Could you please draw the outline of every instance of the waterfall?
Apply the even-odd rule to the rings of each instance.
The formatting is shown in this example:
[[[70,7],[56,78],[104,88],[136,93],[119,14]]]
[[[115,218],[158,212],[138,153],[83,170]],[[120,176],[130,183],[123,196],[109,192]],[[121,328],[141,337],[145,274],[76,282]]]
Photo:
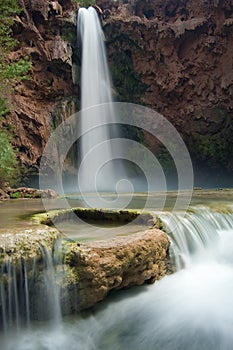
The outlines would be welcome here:
[[[204,208],[200,209],[196,209],[191,213],[186,213],[185,216],[178,213],[169,213],[161,214],[160,218],[166,227],[166,231],[170,238],[171,244],[171,254],[178,270],[184,267],[188,267],[193,264],[210,258],[216,259],[216,245],[222,244],[223,240],[226,239],[226,235],[233,230],[233,214],[213,212]]]
[[[106,56],[104,41],[104,36],[98,16],[94,8],[90,6],[88,9],[80,8],[78,14],[78,37],[81,44],[82,57],[81,74],[81,139],[81,164],[79,170],[79,186],[82,191],[114,191],[117,177],[117,173],[121,174],[119,163],[113,162],[111,138],[117,137],[118,133],[116,125],[117,120],[111,91],[111,81]],[[90,180],[90,177],[94,177],[95,181]]]
[[[60,287],[56,279],[56,267],[61,265],[60,242],[57,242],[53,253],[46,246],[41,246],[42,259],[38,259],[24,260],[22,256],[16,260],[12,260],[10,256],[1,264],[0,285],[0,324],[7,335],[9,330],[15,327],[19,330],[20,328],[25,326],[29,327],[32,320],[36,320],[50,319],[54,322],[59,322],[61,319],[60,292]]]

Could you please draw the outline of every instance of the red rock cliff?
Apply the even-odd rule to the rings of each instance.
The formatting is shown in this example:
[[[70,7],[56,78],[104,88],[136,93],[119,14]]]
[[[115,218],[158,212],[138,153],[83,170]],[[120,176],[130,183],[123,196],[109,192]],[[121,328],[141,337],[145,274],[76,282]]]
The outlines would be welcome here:
[[[233,64],[232,60],[233,44],[233,0],[144,0],[114,1],[98,0],[97,2],[103,10],[104,23],[109,59],[116,90],[120,100],[139,103],[153,108],[170,120],[182,134],[191,152],[194,159],[213,169],[233,169],[233,124],[232,120],[233,102]],[[14,145],[18,147],[23,164],[28,168],[33,167],[37,169],[42,151],[51,131],[51,126],[58,123],[57,116],[52,112],[58,101],[77,95],[79,89],[72,81],[72,60],[78,62],[78,52],[75,46],[75,12],[78,5],[70,0],[49,1],[19,0],[23,11],[17,18],[14,27],[14,35],[20,41],[11,58],[29,56],[32,61],[31,79],[19,84],[12,95],[15,111],[6,117],[4,124],[13,126],[15,132]],[[156,149],[153,139],[148,135],[144,135],[147,144]]]
[[[32,66],[29,80],[18,83],[11,95],[11,99],[14,111],[6,117],[3,124],[4,126],[13,128],[15,136],[13,140],[13,144],[19,151],[19,157],[23,165],[29,170],[38,171],[39,161],[44,147],[52,130],[52,126],[59,122],[53,120],[51,113],[57,103],[77,93],[72,78],[72,50],[71,43],[76,40],[72,37],[72,32],[75,32],[75,12],[76,8],[72,1],[68,0],[58,2],[54,1],[18,0],[22,11],[20,15],[16,17],[15,23],[13,29],[14,36],[18,41],[15,51],[11,53],[10,59],[15,59],[27,57],[31,60]]]
[[[232,143],[233,121],[233,27],[233,1],[229,0],[165,0],[137,0],[120,6],[116,9],[112,8],[112,14],[105,9],[106,19],[105,31],[108,41],[108,49],[112,70],[114,82],[122,100],[139,103],[153,108],[162,114],[172,122],[181,133],[187,144],[194,160],[201,162],[208,167],[232,169],[233,165]],[[153,141],[149,135],[145,135],[147,143],[153,146]],[[103,7],[107,4],[100,0]]]

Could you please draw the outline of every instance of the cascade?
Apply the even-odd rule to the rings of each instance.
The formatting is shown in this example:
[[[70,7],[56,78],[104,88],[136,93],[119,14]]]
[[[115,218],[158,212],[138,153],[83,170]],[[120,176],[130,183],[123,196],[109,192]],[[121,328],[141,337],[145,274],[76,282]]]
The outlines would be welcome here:
[[[233,334],[232,336],[233,318],[233,214],[213,212],[204,207],[189,213],[184,216],[180,213],[163,213],[159,215],[171,240],[171,250],[178,271],[149,286],[140,287],[139,289],[124,291],[113,297],[109,302],[105,303],[92,314],[83,318],[79,316],[71,316],[63,319],[52,328],[45,322],[30,328],[22,328],[18,333],[14,332],[12,337],[1,340],[1,349],[38,350],[42,348],[48,350],[56,349],[61,350],[67,348],[71,350],[105,350],[109,349],[114,350],[126,349],[133,350],[153,349],[172,350],[224,350],[232,350]],[[11,284],[12,305],[19,305],[20,293],[16,296],[16,283]],[[28,291],[23,298],[27,299],[26,295],[30,294],[30,283],[25,282],[28,286]],[[53,293],[52,299],[57,303]],[[13,280],[14,273],[10,272]],[[27,303],[23,302],[26,309]]]
[[[188,267],[194,263],[210,257],[216,258],[216,254],[215,246],[220,242],[222,242],[227,232],[231,232],[233,228],[233,215],[229,213],[228,214],[208,211],[204,207],[198,210],[197,209],[192,213],[186,213],[185,216],[178,214],[179,213],[173,214],[169,213],[161,214],[160,217],[166,227],[166,231],[170,238],[171,242],[171,253],[174,259],[175,265],[178,270],[184,267]]]
[[[60,242],[56,242],[53,253],[43,245],[41,247],[41,259],[34,259],[24,260],[22,256],[16,260],[12,260],[11,257],[1,264],[0,285],[0,324],[7,335],[9,330],[15,327],[18,330],[25,326],[29,327],[33,319],[51,319],[55,322],[59,322],[61,318],[60,295],[60,288],[58,283],[56,283],[56,266],[61,265]]]
[[[78,37],[81,44],[82,57],[81,72],[81,136],[81,164],[79,170],[79,186],[82,191],[114,191],[117,181],[123,174],[123,168],[119,161],[114,163],[112,152],[113,145],[111,139],[118,137],[119,133],[116,125],[117,121],[111,89],[111,82],[106,55],[104,41],[104,36],[98,16],[94,8],[90,6],[88,9],[80,8],[78,14]],[[95,181],[90,181],[90,174],[95,175]],[[97,106],[96,110],[93,106]],[[113,146],[116,147],[116,142]]]

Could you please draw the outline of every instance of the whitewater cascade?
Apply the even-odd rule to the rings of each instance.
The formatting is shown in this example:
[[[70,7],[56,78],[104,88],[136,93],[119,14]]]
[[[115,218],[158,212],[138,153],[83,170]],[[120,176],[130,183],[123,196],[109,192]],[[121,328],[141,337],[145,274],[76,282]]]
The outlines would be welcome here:
[[[182,214],[169,213],[161,214],[160,217],[166,227],[166,231],[171,241],[171,246],[170,250],[174,260],[177,269],[179,270],[185,267],[188,268],[193,265],[210,259],[214,260],[218,258],[219,250],[225,241],[228,245],[227,237],[230,241],[233,227],[233,215],[228,213],[221,213],[209,211],[204,208],[200,208],[199,210],[197,209],[192,213],[186,213],[184,217]],[[228,250],[226,245],[221,253],[225,256]],[[228,247],[233,250],[233,244]]]
[[[38,324],[34,327],[22,329],[18,332],[14,332],[11,337],[0,339],[2,350],[38,350],[42,349],[51,350],[55,349],[60,350],[68,348],[72,350],[118,350],[123,349],[136,350],[153,349],[170,350],[231,350],[233,341],[232,327],[233,321],[233,214],[213,212],[204,207],[184,215],[177,213],[162,213],[160,216],[172,241],[171,249],[178,271],[149,286],[142,287],[120,293],[106,304],[87,317],[72,316],[64,319],[53,328],[49,327],[47,322]],[[21,300],[13,292],[12,297],[16,304]],[[11,275],[14,281],[14,273]],[[24,302],[26,308],[28,303]]]
[[[79,186],[82,191],[114,191],[116,183],[117,175],[119,173],[119,162],[117,165],[113,162],[111,138],[117,137],[118,133],[116,125],[116,117],[111,90],[111,82],[106,55],[104,41],[104,36],[98,16],[94,8],[90,6],[88,9],[82,8],[79,9],[77,23],[78,38],[81,43],[82,58],[81,71],[81,136],[81,164],[79,170]],[[90,181],[90,177],[94,177],[94,181]],[[99,106],[96,109],[92,106]]]
[[[50,319],[54,323],[59,323],[61,320],[60,286],[57,282],[57,266],[61,266],[61,243],[59,239],[55,245],[53,253],[45,246],[41,245],[41,259],[24,260],[24,257],[19,257],[17,261],[10,258],[1,264],[0,273],[0,325],[6,334],[15,327],[18,331],[26,325],[28,328],[33,320],[39,320]],[[60,279],[63,272],[60,268],[59,275]]]

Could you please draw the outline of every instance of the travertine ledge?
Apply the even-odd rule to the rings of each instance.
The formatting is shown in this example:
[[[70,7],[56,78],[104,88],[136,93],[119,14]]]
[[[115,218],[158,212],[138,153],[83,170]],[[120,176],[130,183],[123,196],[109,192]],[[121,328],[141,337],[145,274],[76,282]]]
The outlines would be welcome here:
[[[117,290],[147,283],[152,283],[170,272],[169,240],[166,234],[158,228],[159,222],[153,213],[145,213],[135,210],[125,210],[121,211],[94,209],[73,208],[69,210],[59,210],[38,214],[33,216],[34,225],[28,230],[19,230],[11,234],[5,234],[0,237],[0,259],[3,270],[11,265],[15,272],[15,280],[20,285],[24,285],[23,280],[27,278],[29,289],[29,294],[33,297],[28,301],[33,319],[39,319],[43,318],[36,300],[43,300],[46,305],[46,288],[43,269],[48,266],[46,248],[51,253],[51,262],[53,254],[58,255],[62,254],[59,259],[54,260],[55,268],[50,270],[54,273],[54,283],[60,287],[60,301],[63,314],[69,314],[90,308],[105,298],[111,290]],[[69,220],[70,214],[74,214],[80,218],[85,219],[89,218],[104,221],[118,221],[129,226],[131,221],[140,223],[140,227],[140,232],[124,236],[98,241],[92,241],[84,243],[67,239],[62,240],[62,234],[54,227],[50,227],[63,220]],[[2,277],[7,294],[8,286],[14,282],[5,272]],[[56,245],[58,238],[62,245],[57,253]],[[142,225],[145,225],[145,231],[141,229]]]
[[[78,283],[74,289],[76,297],[75,305],[80,309],[86,309],[94,305],[105,298],[111,290],[115,290],[147,283],[152,283],[162,277],[169,272],[170,261],[168,252],[169,248],[169,240],[165,233],[155,227],[144,232],[123,237],[115,238],[109,240],[92,242],[84,245],[76,243],[71,243],[67,251],[65,261],[68,266],[72,269],[73,273],[77,272],[78,278]]]

